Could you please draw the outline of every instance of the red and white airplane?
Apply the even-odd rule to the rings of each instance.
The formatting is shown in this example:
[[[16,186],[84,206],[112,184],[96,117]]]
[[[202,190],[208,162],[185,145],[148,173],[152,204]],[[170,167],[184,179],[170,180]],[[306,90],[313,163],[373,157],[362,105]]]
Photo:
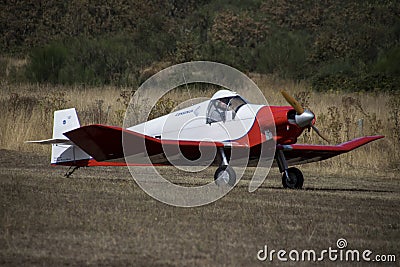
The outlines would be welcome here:
[[[292,97],[282,90],[282,94],[291,106],[269,106],[252,104],[238,94],[228,90],[220,90],[209,100],[129,128],[125,128],[95,124],[95,125],[80,126],[75,108],[55,111],[54,118],[53,138],[29,143],[52,144],[51,164],[75,167],[65,175],[69,176],[76,168],[88,166],[118,166],[135,165],[142,166],[150,163],[154,165],[172,165],[171,158],[181,158],[186,165],[198,165],[203,163],[198,160],[220,165],[213,176],[217,184],[223,183],[233,186],[236,182],[236,173],[229,163],[233,149],[246,150],[245,156],[247,161],[247,166],[251,166],[260,159],[262,145],[269,142],[274,147],[273,159],[282,174],[282,183],[285,188],[297,189],[302,188],[304,179],[300,170],[291,166],[324,160],[350,151],[377,139],[383,138],[383,136],[365,136],[337,145],[324,145],[296,144],[298,138],[305,129],[313,128],[320,137],[327,140],[315,126],[315,115],[309,110],[305,109]],[[214,153],[206,152],[214,148]],[[143,157],[151,161],[142,161]],[[174,152],[165,153],[166,149]]]

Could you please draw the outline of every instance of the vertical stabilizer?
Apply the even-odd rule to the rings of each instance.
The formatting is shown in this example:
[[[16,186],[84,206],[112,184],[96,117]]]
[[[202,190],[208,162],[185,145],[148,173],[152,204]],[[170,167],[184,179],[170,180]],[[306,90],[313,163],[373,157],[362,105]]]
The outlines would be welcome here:
[[[54,112],[53,134],[53,139],[60,139],[67,138],[62,134],[64,133],[80,127],[80,125],[78,117],[75,108],[69,108],[71,109],[58,110]]]
[[[80,127],[79,120],[75,108],[70,108],[72,109],[67,109],[55,111],[54,114],[53,135],[53,139],[68,139],[63,133],[73,130]],[[53,164],[64,163],[68,162],[72,164],[77,161],[80,160],[90,159],[91,157],[81,149],[75,145],[71,144],[69,142],[62,143],[52,144],[52,150],[51,163]]]

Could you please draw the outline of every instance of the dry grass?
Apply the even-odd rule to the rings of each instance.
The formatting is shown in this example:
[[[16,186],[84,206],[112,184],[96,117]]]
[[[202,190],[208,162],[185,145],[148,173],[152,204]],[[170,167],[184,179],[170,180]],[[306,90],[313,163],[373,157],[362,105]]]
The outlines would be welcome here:
[[[395,96],[391,99],[388,93],[353,93],[331,92],[320,93],[311,91],[307,84],[280,80],[276,78],[249,74],[262,91],[271,105],[288,105],[278,91],[283,88],[294,95],[307,107],[313,110],[317,116],[317,126],[330,137],[333,143],[339,143],[363,135],[384,134],[386,138],[349,154],[321,163],[310,165],[317,167],[329,168],[340,172],[344,169],[352,168],[385,169],[399,168],[399,136],[400,128],[398,127],[400,98]],[[0,110],[2,115],[0,119],[0,148],[23,151],[33,151],[41,154],[50,152],[48,147],[27,145],[23,141],[50,138],[52,129],[52,114],[54,110],[62,108],[76,107],[82,125],[93,123],[102,123],[114,125],[122,125],[125,107],[130,98],[130,88],[121,88],[109,87],[95,88],[80,86],[65,87],[59,86],[23,84],[25,85],[3,84],[0,93]],[[209,97],[215,92],[215,88],[203,90],[193,90],[182,88],[171,92],[161,100],[160,104],[153,111],[152,116],[158,116],[170,111],[176,105],[191,98],[202,97]],[[304,134],[300,139],[298,143],[323,143],[313,132]],[[363,119],[363,130],[359,129],[358,122]],[[145,105],[145,100],[138,105]]]

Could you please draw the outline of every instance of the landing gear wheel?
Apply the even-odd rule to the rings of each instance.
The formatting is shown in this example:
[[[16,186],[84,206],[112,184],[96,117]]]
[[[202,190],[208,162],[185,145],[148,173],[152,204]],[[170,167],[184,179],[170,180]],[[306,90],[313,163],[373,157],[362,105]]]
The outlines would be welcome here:
[[[303,185],[304,181],[304,178],[302,173],[299,169],[292,167],[293,168],[289,168],[288,171],[289,176],[288,178],[284,172],[282,178],[282,183],[284,188],[295,189],[301,189]]]
[[[219,186],[225,185],[234,186],[236,182],[236,174],[232,167],[228,166],[220,166],[216,171],[214,175],[214,179],[216,184]]]

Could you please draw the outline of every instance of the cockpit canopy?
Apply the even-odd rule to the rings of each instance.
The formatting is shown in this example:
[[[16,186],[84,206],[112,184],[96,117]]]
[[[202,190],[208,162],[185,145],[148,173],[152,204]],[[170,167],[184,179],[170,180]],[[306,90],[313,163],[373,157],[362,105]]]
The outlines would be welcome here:
[[[216,122],[231,120],[235,118],[236,114],[242,105],[249,103],[237,94],[228,90],[221,90],[214,94],[214,95],[211,99],[207,109],[207,116],[206,123],[209,124]]]

